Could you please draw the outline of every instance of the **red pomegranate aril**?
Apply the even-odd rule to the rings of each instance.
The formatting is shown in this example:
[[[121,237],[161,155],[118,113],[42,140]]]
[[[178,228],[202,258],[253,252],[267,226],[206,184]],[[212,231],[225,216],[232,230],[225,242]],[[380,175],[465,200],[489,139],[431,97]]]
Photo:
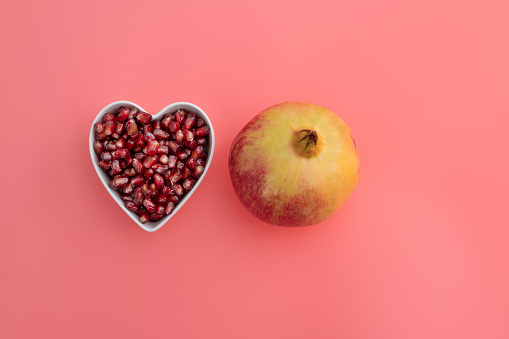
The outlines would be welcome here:
[[[132,194],[133,202],[137,205],[141,205],[143,201],[144,197],[144,195],[141,190],[142,189],[136,189]]]
[[[143,133],[152,133],[153,129],[151,124],[147,124],[143,125]]]
[[[131,184],[135,187],[142,185],[144,182],[144,180],[142,176],[141,175],[137,175],[131,179]]]
[[[126,147],[128,150],[132,150],[134,148],[135,144],[135,140],[133,138],[129,138],[126,143]]]
[[[107,170],[105,169],[110,169],[111,167],[111,162],[106,162],[103,160],[102,160],[98,162],[98,166],[101,167],[101,168]]]
[[[174,133],[178,131],[180,128],[180,124],[176,121],[171,121],[169,124],[169,128],[167,128],[171,131],[170,132]]]
[[[132,162],[133,167],[135,171],[139,174],[141,174],[143,172],[144,168],[142,163],[139,159],[135,158],[134,158]]]
[[[192,113],[189,113],[186,118],[184,124],[185,129],[190,130],[194,124],[196,120],[196,115]]]
[[[182,196],[184,192],[183,186],[179,184],[175,184],[172,187],[172,189],[175,193],[177,196]]]
[[[180,145],[178,144],[174,141],[170,141],[168,146],[170,151],[174,154],[178,153],[180,149]]]
[[[117,148],[114,142],[110,141],[108,141],[105,146],[105,149],[109,151],[113,151],[117,149]]]
[[[156,193],[157,189],[154,183],[151,183],[149,186],[151,190],[152,190],[154,194]]]
[[[152,116],[149,114],[145,112],[141,112],[137,114],[136,119],[142,123],[143,124],[147,124],[152,120]]]
[[[159,146],[159,142],[155,140],[151,141],[147,148],[147,153],[150,155],[155,155],[157,153]]]
[[[98,133],[100,133],[104,131],[104,126],[102,122],[96,122],[94,125],[94,131]]]
[[[164,154],[159,157],[159,162],[162,164],[167,165],[169,161],[169,157],[166,155]]]
[[[138,152],[134,153],[133,157],[136,159],[141,160],[145,159],[146,155],[142,152]]]
[[[173,194],[174,195],[170,195],[169,198],[170,202],[172,202],[176,204],[180,199],[177,195]]]
[[[162,193],[159,193],[154,199],[154,200],[157,204],[162,205],[166,204],[168,200],[166,194]]]
[[[164,217],[164,214],[152,213],[150,216],[150,220],[153,221],[158,221]]]
[[[191,154],[191,158],[203,158],[204,156],[204,151],[203,146],[198,146],[197,148],[193,150]]]
[[[104,131],[100,133],[95,133],[95,139],[101,141],[107,138],[108,136]]]
[[[120,168],[123,169],[126,167],[126,164],[124,160],[120,159],[119,160]]]
[[[175,141],[180,145],[182,145],[185,140],[185,137],[182,131],[183,130],[178,130],[175,134]]]
[[[156,206],[153,202],[153,201],[148,198],[145,198],[143,201],[143,205],[147,210],[150,213],[154,213],[156,208]]]
[[[167,164],[168,168],[174,168],[176,165],[177,161],[177,157],[173,155],[169,155],[169,160]]]
[[[205,168],[202,166],[196,166],[196,167],[193,171],[193,176],[196,178],[200,177],[203,173]]]
[[[144,138],[144,134],[140,133],[136,135],[135,141],[135,145],[141,147],[143,147],[145,144]]]
[[[112,156],[110,152],[103,152],[101,155],[101,159],[106,162],[110,162],[112,160]]]
[[[205,125],[205,123],[200,117],[196,122],[196,126],[197,128],[201,127]]]
[[[96,141],[93,146],[95,152],[97,156],[100,156],[102,153],[104,149],[104,148],[101,142],[100,141]]]
[[[182,185],[184,189],[184,190],[188,191],[192,189],[192,188],[196,182],[196,180],[191,178],[188,178],[183,181]]]
[[[153,165],[157,163],[157,157],[155,156],[148,156],[145,160],[143,164],[143,165],[145,168],[149,168],[153,166]]]
[[[131,183],[129,182],[128,184],[123,187],[123,192],[126,194],[131,194],[134,188],[133,187]]]
[[[204,146],[207,142],[206,138],[204,137],[198,137],[200,138],[196,138],[197,144],[201,146]]]
[[[166,186],[164,186],[162,190],[163,193],[167,195],[169,195],[173,194],[173,192],[170,187]]]
[[[129,182],[129,179],[126,177],[118,177],[114,179],[111,182],[113,188],[117,189],[125,185]]]
[[[104,133],[109,136],[110,135],[114,132],[115,126],[115,122],[113,121],[109,121],[105,123],[104,128]]]
[[[128,135],[132,137],[138,134],[138,127],[135,120],[133,119],[129,119],[126,124],[126,130]]]
[[[188,158],[189,157],[187,153],[188,152],[183,151],[181,153],[180,151],[177,155],[177,158],[180,160],[184,160]]]
[[[150,169],[145,170],[144,175],[144,177],[148,179],[152,177],[154,173],[154,170],[152,168],[148,168]]]
[[[117,118],[116,116],[117,121],[125,121],[129,116],[130,111],[127,107],[123,106],[121,106],[117,111]]]
[[[141,187],[141,191],[145,197],[149,198],[150,197],[154,194],[154,191],[150,189],[149,185],[145,183]]]
[[[132,196],[128,194],[123,194],[125,195],[121,195],[121,199],[125,202],[133,202],[133,200]]]
[[[186,140],[184,144],[187,147],[192,150],[196,148],[198,145],[197,141],[196,140],[188,141]]]
[[[188,168],[192,170],[193,169],[196,167],[196,158],[191,158],[187,160],[186,164]]]
[[[116,147],[119,148],[124,148],[126,144],[126,139],[122,138],[118,139],[115,143]]]
[[[144,135],[144,139],[147,144],[149,144],[153,141],[157,139],[156,138],[152,132],[145,132]]]
[[[167,215],[171,214],[175,206],[176,205],[172,202],[168,202],[168,203],[165,209],[165,214]]]
[[[177,169],[172,172],[169,178],[169,181],[172,183],[170,184],[174,184],[180,180],[182,176],[180,171]]]
[[[158,173],[155,173],[153,177],[154,182],[156,189],[160,189],[163,188],[164,184],[164,180],[162,176]]]
[[[144,211],[140,213],[139,221],[143,224],[144,224],[148,221],[150,220],[150,214],[148,212]]]
[[[152,124],[152,126],[154,130],[159,129],[161,128],[161,124],[160,121],[154,121]]]
[[[125,158],[128,153],[128,150],[124,148],[117,148],[116,152],[115,150],[116,155],[120,158]]]
[[[148,155],[148,145],[144,147],[142,151],[143,151],[143,153]]]
[[[176,168],[182,171],[185,167],[185,163],[181,161],[178,161],[176,165]]]
[[[205,166],[206,163],[205,162],[203,159],[197,159],[196,164],[198,166]]]
[[[120,172],[121,169],[119,160],[113,160],[111,164],[111,166],[112,170]]]
[[[130,152],[127,152],[127,153],[124,159],[126,163],[127,166],[129,167],[133,166],[132,165],[133,158]]]
[[[110,121],[115,122],[116,119],[114,115],[113,114],[108,112],[109,113],[106,113],[103,117],[103,121],[106,123]]]
[[[115,127],[115,133],[121,134],[124,128],[125,124],[121,122],[118,122],[117,120]]]
[[[169,134],[161,129],[157,128],[159,129],[154,129],[153,134],[157,139],[165,139],[169,137]]]
[[[165,210],[164,206],[160,205],[157,205],[155,209],[155,213],[158,214],[164,215]]]
[[[111,135],[111,137],[115,140],[119,139],[120,138],[120,134],[119,134],[115,132],[114,131]]]
[[[128,119],[134,119],[137,115],[139,111],[137,111],[139,110],[135,107],[131,109],[129,113]]]
[[[128,210],[132,212],[138,213],[139,212],[139,208],[135,203],[131,202],[126,202],[125,205]]]
[[[182,172],[182,179],[187,179],[190,175],[191,177],[192,173],[191,170],[187,167],[185,167]]]
[[[128,176],[129,177],[133,177],[137,175],[137,172],[133,169],[135,168],[126,168],[124,171],[124,175]]]
[[[169,147],[165,145],[159,145],[159,149],[158,147],[157,153],[161,154],[165,154],[165,155],[169,154]]]
[[[198,136],[204,136],[208,134],[209,132],[209,127],[205,125],[201,127],[200,127],[195,130],[195,135]]]
[[[165,130],[169,130],[169,126],[171,122],[172,121],[170,117],[165,117],[161,122],[161,128]]]
[[[185,121],[186,115],[186,111],[182,109],[180,109],[175,112],[175,117],[179,124],[183,124]]]
[[[168,167],[167,166],[160,163],[158,163],[154,165],[153,164],[152,168],[154,171],[160,174],[162,174],[168,171]]]
[[[185,129],[181,129],[182,132],[186,141],[190,141],[194,140],[194,136],[193,132],[192,132],[189,130]]]

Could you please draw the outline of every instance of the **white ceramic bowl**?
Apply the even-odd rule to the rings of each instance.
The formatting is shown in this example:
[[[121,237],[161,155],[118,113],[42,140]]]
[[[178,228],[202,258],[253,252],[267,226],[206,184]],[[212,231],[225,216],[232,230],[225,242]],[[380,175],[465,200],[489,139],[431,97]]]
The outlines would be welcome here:
[[[144,230],[150,232],[154,232],[160,228],[173,217],[194,193],[204,178],[210,166],[213,156],[215,144],[215,138],[212,124],[205,112],[197,106],[193,104],[185,102],[179,102],[171,104],[167,106],[153,116],[153,120],[159,120],[164,114],[174,112],[179,109],[184,109],[195,114],[206,122],[210,129],[208,136],[208,157],[206,160],[206,165],[203,173],[197,181],[191,191],[186,194],[182,200],[178,202],[173,212],[156,222],[149,221],[143,225],[139,220],[138,215],[128,210],[120,197],[120,193],[109,187],[110,179],[106,173],[98,166],[99,158],[95,153],[93,146],[95,141],[94,136],[94,124],[102,119],[103,115],[108,112],[115,113],[120,106],[125,106],[129,108],[136,107],[141,113],[146,111],[136,104],[128,101],[118,101],[110,104],[103,108],[97,115],[92,123],[89,139],[89,143],[90,153],[93,165],[98,175],[104,186],[109,193],[118,204],[126,213],[134,221]]]

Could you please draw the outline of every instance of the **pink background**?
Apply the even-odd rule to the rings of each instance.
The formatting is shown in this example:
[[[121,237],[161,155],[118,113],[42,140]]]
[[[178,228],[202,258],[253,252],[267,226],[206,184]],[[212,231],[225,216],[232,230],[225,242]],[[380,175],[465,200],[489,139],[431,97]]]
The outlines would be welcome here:
[[[181,1],[144,3],[132,1],[4,1],[0,6],[2,127],[0,137],[2,154],[0,208],[0,338],[463,338],[509,338],[509,137],[509,1],[463,1],[455,0],[397,1],[270,1]],[[361,178],[356,190],[340,211],[319,226],[297,229],[272,227],[253,218],[240,204],[231,187],[227,167],[228,150],[235,135],[250,118],[266,107],[287,100],[322,104],[339,114],[353,130],[361,155]],[[217,139],[214,161],[200,189],[168,224],[154,234],[146,233],[127,217],[102,186],[90,162],[87,133],[98,110],[115,100],[131,100],[153,113],[174,101],[189,101],[203,108],[213,121]]]

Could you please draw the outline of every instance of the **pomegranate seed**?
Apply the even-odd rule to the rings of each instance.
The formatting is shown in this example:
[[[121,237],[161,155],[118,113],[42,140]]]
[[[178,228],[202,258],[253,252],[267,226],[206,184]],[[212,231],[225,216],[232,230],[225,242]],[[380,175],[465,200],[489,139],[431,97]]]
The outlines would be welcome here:
[[[116,147],[119,148],[124,148],[126,144],[126,139],[122,138],[118,139],[115,143]]]
[[[111,163],[111,169],[110,173],[113,175],[120,173],[121,169],[119,160],[113,160]]]
[[[142,123],[143,124],[147,124],[152,120],[152,116],[149,114],[145,112],[140,112],[139,114],[138,112],[136,119]]]
[[[148,144],[157,139],[156,138],[151,132],[145,132],[144,135],[144,139],[146,142]]]
[[[110,169],[111,167],[111,162],[106,162],[102,160],[98,162],[98,166],[106,170],[106,169]]]
[[[167,163],[169,169],[170,168],[174,168],[176,165],[177,161],[177,157],[173,155],[170,155],[169,158],[168,165]]]
[[[156,138],[161,139],[165,139],[169,137],[169,134],[161,129],[154,129],[153,134]]]
[[[158,173],[155,173],[153,177],[154,182],[156,189],[160,189],[163,188],[164,184],[164,180],[162,176]]]
[[[152,133],[153,130],[152,125],[148,124],[144,124],[146,125],[143,125],[143,133]]]
[[[161,122],[161,128],[165,130],[169,130],[169,126],[171,122],[172,121],[170,117],[168,117],[164,118]]]
[[[180,109],[175,112],[175,117],[179,124],[183,124],[185,122],[186,112],[185,110],[181,109]]]
[[[153,165],[157,163],[157,157],[153,156],[148,156],[145,160],[143,164],[145,168],[149,168],[153,166]]]
[[[143,201],[143,205],[147,210],[150,213],[154,213],[156,208],[156,206],[149,198],[145,198]]]
[[[184,180],[182,184],[183,188],[187,191],[191,190],[194,185],[196,182],[196,180],[191,178],[188,178]]]
[[[111,135],[111,137],[115,140],[120,138],[120,134],[119,134],[115,132],[114,131]]]
[[[129,119],[126,124],[126,130],[129,136],[135,136],[138,132],[138,127],[134,119]]]
[[[143,153],[141,152],[138,152],[134,153],[134,158],[140,160],[144,159],[147,156]]]
[[[130,167],[132,166],[133,158],[130,152],[127,152],[127,153],[124,159],[126,163],[126,165]]]
[[[189,130],[185,129],[181,129],[182,132],[184,136],[187,141],[191,141],[194,140],[194,134]]]
[[[102,141],[103,140],[107,138],[108,137],[105,133],[104,131],[100,133],[95,133],[95,139],[98,140]]]
[[[135,168],[128,168],[124,170],[124,175],[128,176],[129,177],[133,177],[137,175],[137,172],[133,169]]]
[[[129,116],[130,110],[127,108],[123,106],[121,106],[117,111],[117,121],[125,121]]]
[[[115,126],[115,133],[121,134],[124,128],[125,124],[121,122],[118,122],[118,120]]]
[[[205,126],[200,127],[196,129],[195,134],[197,136],[204,136],[208,134],[209,132],[209,127],[205,125]]]
[[[162,188],[164,189],[162,190],[164,194],[170,195],[174,193],[173,192],[170,187],[166,186]]]
[[[205,137],[198,137],[200,138],[196,138],[197,144],[202,146],[206,144],[207,142]]]
[[[184,145],[190,149],[195,149],[198,145],[198,144],[196,140],[191,140],[193,141],[185,141]]]
[[[164,154],[159,157],[159,162],[166,165],[167,163],[168,165],[169,159],[170,158],[166,155]]]
[[[165,214],[167,215],[171,214],[174,208],[175,204],[172,202],[168,202],[168,203],[165,209]]]
[[[138,113],[138,109],[134,107],[134,108],[131,109],[129,113],[128,119],[132,119],[136,118],[136,117]]]
[[[178,144],[182,145],[185,139],[185,137],[182,131],[183,130],[180,130],[175,133],[175,139]]]
[[[197,128],[201,127],[205,125],[205,123],[201,118],[197,120],[196,125]]]
[[[203,146],[198,146],[197,148],[193,150],[191,154],[191,158],[203,158],[204,156],[204,151]]]
[[[143,147],[145,145],[144,138],[144,134],[141,133],[136,135],[135,144],[136,146]]]
[[[183,185],[178,184],[174,184],[172,187],[172,189],[175,193],[178,196],[182,196],[183,192],[184,194],[184,190],[182,186]]]
[[[136,187],[142,185],[144,182],[144,180],[142,176],[138,175],[139,176],[136,176],[131,179],[131,183],[133,187]]]
[[[170,195],[169,198],[170,201],[176,204],[180,199],[179,198],[177,195]]]
[[[114,145],[116,144],[110,141],[109,140],[106,144],[105,149],[109,151],[113,151],[117,149],[116,145]]]
[[[99,141],[97,141],[95,142],[93,147],[95,152],[97,156],[100,156],[102,153],[104,149],[104,148],[101,142]]]
[[[187,167],[185,167],[182,173],[182,177],[183,179],[187,179],[188,177],[192,175],[192,174],[191,170]]]
[[[170,184],[174,184],[180,180],[182,176],[180,171],[177,169],[172,172],[169,178],[169,181],[172,183]]]
[[[103,152],[101,155],[101,159],[106,162],[110,162],[112,160],[112,156],[110,152]]]
[[[196,115],[192,113],[191,113],[189,114],[188,114],[186,119],[185,120],[184,125],[185,129],[190,130],[195,122],[196,118]]]
[[[124,148],[118,148],[115,152],[117,156],[117,157],[121,158],[125,158],[128,153],[128,150]]]
[[[134,148],[135,144],[135,140],[133,138],[129,138],[127,142],[126,143],[126,147],[128,150],[132,150]]]
[[[123,195],[121,195],[121,199],[125,202],[131,202],[133,201],[133,197],[132,199],[131,195],[125,194]]]
[[[154,171],[160,174],[162,174],[168,171],[168,167],[169,166],[158,163],[159,164],[155,164],[152,168]]]
[[[170,132],[174,133],[178,131],[180,128],[180,124],[176,121],[171,121],[169,124],[169,128]]]
[[[196,165],[199,166],[205,166],[206,163],[205,162],[203,159],[197,159]]]
[[[176,168],[182,171],[185,167],[185,165],[182,161],[179,161],[178,163],[177,161]]]
[[[150,189],[149,185],[147,185],[146,183],[141,186],[141,191],[146,198],[147,198],[151,197],[154,193],[154,191]]]
[[[143,224],[145,224],[150,218],[150,216],[148,212],[144,211],[140,213],[139,221]]]
[[[144,177],[148,179],[152,177],[154,173],[154,170],[151,168],[147,169],[144,173]]]
[[[154,121],[152,124],[152,126],[154,130],[159,129],[161,128],[161,124],[160,121]]]
[[[143,151],[144,154],[148,154],[148,145],[144,147],[142,151]]]
[[[134,169],[137,173],[141,174],[143,172],[144,168],[142,163],[139,159],[135,158],[132,163]]]
[[[94,131],[98,133],[100,133],[104,131],[104,125],[100,122],[96,122],[94,125]]]
[[[159,142],[155,140],[151,141],[147,149],[147,153],[150,155],[155,155],[157,153],[159,146]]]
[[[164,216],[164,214],[152,213],[150,216],[150,220],[153,221],[157,221],[163,218]]]
[[[188,152],[183,151],[181,153],[180,151],[177,155],[177,158],[180,160],[184,160],[188,158],[189,157],[187,153]]]
[[[129,182],[128,184],[123,187],[123,191],[125,194],[129,194],[132,193],[133,189],[133,187],[131,183]]]
[[[124,160],[120,159],[119,160],[121,170],[122,168],[123,170],[126,166],[126,164]]]
[[[159,214],[164,215],[165,210],[164,206],[160,205],[157,205],[155,210],[155,214]]]
[[[196,166],[196,167],[193,171],[193,176],[196,178],[200,177],[204,171],[205,168],[202,166]]]
[[[165,205],[168,201],[166,194],[161,193],[157,195],[155,199],[154,199],[157,204],[161,205]]]
[[[180,149],[180,145],[173,141],[170,141],[168,146],[170,150],[173,154],[176,154]]]
[[[196,158],[189,158],[191,159],[187,160],[186,164],[188,168],[192,170],[193,169],[196,167]]]
[[[165,145],[159,145],[159,149],[158,147],[157,153],[162,154],[167,154],[165,155],[169,154],[169,147]]]
[[[103,117],[103,121],[106,123],[110,121],[115,122],[116,119],[114,115],[108,112],[109,113],[106,113]]]
[[[105,123],[104,128],[104,133],[109,136],[110,135],[114,132],[115,126],[115,122],[113,121],[109,121]]]
[[[142,192],[140,188],[139,190],[137,190],[132,194],[133,200],[133,202],[137,205],[141,205],[144,198],[144,194]]]
[[[126,202],[125,205],[128,210],[132,212],[138,213],[139,212],[139,208],[135,203],[131,202]]]
[[[154,183],[152,183],[149,185],[150,189],[154,192],[155,195],[155,193],[157,190],[157,189]]]
[[[111,181],[112,187],[115,189],[117,189],[125,185],[129,182],[129,179],[126,177],[117,177]]]

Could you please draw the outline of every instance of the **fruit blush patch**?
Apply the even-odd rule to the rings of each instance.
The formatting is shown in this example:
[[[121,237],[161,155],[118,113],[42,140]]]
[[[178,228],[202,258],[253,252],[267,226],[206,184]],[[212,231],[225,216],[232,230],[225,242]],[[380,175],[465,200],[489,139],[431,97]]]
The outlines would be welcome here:
[[[198,107],[192,104],[183,102],[171,104],[155,115],[150,115],[137,105],[126,101],[118,101],[107,106],[99,112],[92,125],[90,133],[90,151],[93,164],[99,177],[110,194],[131,218],[144,230],[152,232],[163,226],[183,205],[199,186],[209,167],[213,156],[215,140],[213,128],[206,114]]]

